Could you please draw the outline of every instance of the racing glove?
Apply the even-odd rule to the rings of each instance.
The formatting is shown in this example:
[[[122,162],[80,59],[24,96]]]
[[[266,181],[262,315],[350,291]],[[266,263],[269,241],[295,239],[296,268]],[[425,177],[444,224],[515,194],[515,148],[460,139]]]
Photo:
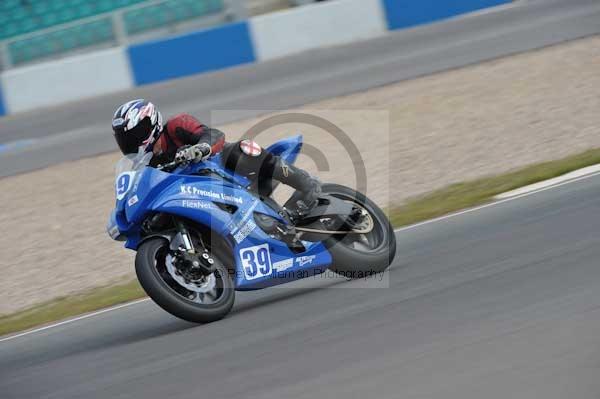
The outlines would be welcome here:
[[[203,161],[210,157],[211,153],[211,146],[207,143],[201,143],[191,146],[184,146],[177,150],[175,157],[175,161],[179,163],[188,162],[190,161],[196,163]]]

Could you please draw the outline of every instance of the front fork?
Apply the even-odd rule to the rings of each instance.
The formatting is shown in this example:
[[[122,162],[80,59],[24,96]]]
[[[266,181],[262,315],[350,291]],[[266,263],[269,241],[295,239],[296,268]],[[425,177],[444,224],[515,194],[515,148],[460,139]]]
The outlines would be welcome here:
[[[174,222],[177,232],[178,232],[172,240],[171,243],[170,249],[176,251],[186,252],[192,254],[196,253],[193,243],[185,224],[176,218],[175,217]]]
[[[199,271],[205,275],[211,275],[216,269],[214,264],[214,260],[210,255],[209,251],[205,248],[201,251],[197,252],[188,230],[183,222],[175,218],[174,222],[177,232],[171,240],[170,249],[175,252],[176,263],[184,267]]]

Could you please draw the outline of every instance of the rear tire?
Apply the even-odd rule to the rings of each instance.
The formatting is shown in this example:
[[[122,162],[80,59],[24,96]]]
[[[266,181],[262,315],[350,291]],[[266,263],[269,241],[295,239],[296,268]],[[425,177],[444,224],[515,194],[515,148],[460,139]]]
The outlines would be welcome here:
[[[215,258],[221,286],[220,295],[214,303],[206,304],[197,303],[187,299],[166,283],[157,266],[163,261],[169,249],[169,241],[164,238],[153,238],[142,243],[138,249],[135,261],[136,274],[139,281],[144,290],[153,301],[166,311],[181,319],[196,323],[208,323],[221,319],[230,312],[235,300],[235,293],[233,283],[227,269],[219,260]]]
[[[323,192],[345,200],[353,201],[368,211],[373,219],[374,226],[372,233],[373,237],[363,239],[369,242],[374,247],[358,249],[349,244],[357,237],[351,234],[343,236],[333,235],[326,239],[325,243],[333,257],[333,264],[329,267],[333,271],[348,278],[360,278],[385,271],[391,265],[396,252],[396,240],[393,228],[386,215],[376,204],[363,194],[345,186],[334,184],[324,184],[322,188]]]

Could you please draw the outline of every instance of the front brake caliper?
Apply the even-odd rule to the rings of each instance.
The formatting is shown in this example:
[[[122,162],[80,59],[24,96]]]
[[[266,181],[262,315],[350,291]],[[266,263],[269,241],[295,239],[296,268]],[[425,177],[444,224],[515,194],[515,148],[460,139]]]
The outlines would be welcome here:
[[[200,254],[188,252],[184,250],[177,250],[175,256],[174,265],[179,269],[185,271],[198,272],[205,276],[213,273],[216,269],[214,261],[206,250]]]

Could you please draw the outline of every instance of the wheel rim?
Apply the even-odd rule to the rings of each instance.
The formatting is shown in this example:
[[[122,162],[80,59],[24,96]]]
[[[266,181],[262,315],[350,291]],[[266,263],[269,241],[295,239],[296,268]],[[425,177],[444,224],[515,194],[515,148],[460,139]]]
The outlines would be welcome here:
[[[370,231],[368,233],[360,234],[349,234],[339,237],[338,242],[347,247],[362,252],[371,252],[378,249],[386,244],[385,239],[385,225],[379,218],[376,212],[367,204],[360,202],[355,198],[346,194],[336,193],[328,193],[331,195],[339,199],[352,203],[364,211],[368,213],[368,222],[372,224]],[[366,230],[369,230],[368,226],[364,226]]]
[[[156,251],[154,258],[154,267],[163,282],[175,293],[180,297],[196,305],[211,305],[216,303],[225,297],[226,282],[227,274],[224,267],[215,258],[216,271],[209,275],[196,280],[186,281],[182,275],[177,273],[177,268],[172,264],[173,256],[166,245]]]

